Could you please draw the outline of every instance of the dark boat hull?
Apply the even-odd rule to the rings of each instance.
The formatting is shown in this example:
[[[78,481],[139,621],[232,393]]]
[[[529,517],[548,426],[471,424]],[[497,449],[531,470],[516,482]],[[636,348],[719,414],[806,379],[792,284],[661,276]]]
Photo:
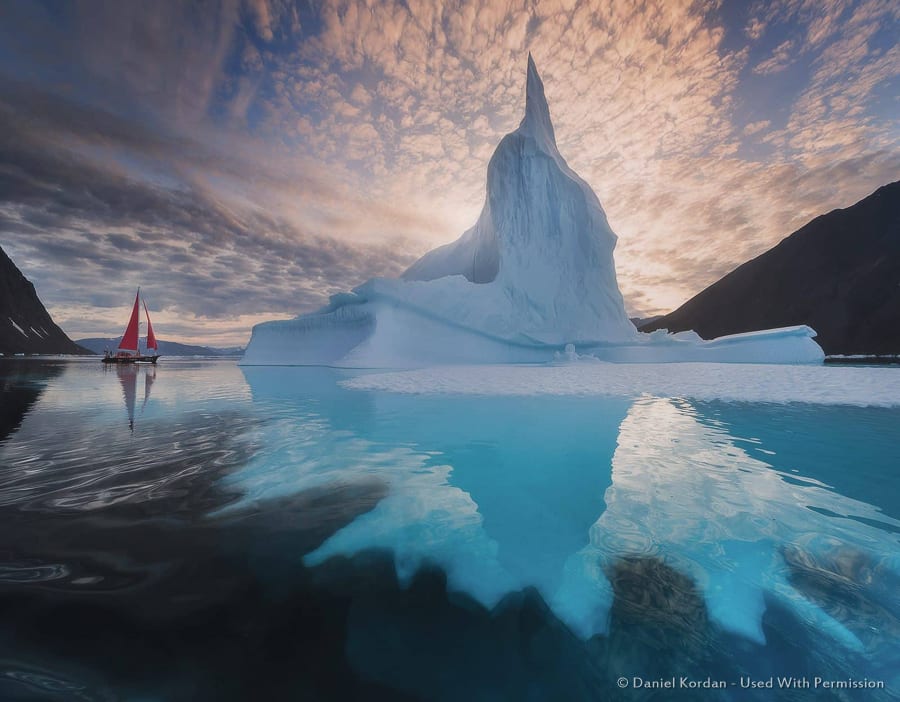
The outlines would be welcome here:
[[[160,355],[147,356],[141,355],[134,356],[107,356],[101,359],[104,364],[123,364],[146,363],[156,364]]]

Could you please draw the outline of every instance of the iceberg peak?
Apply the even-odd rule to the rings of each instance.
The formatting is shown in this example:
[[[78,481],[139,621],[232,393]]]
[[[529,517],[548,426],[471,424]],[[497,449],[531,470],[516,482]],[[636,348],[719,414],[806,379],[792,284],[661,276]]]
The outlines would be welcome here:
[[[595,192],[566,162],[558,150],[543,83],[529,52],[526,76],[525,114],[518,128],[501,139],[487,166],[485,202],[477,222],[458,239],[428,252],[397,279],[373,279],[345,294],[333,296],[329,305],[315,313],[255,326],[243,364],[324,364],[390,367],[440,363],[529,362],[549,360],[565,349],[617,361],[715,360],[755,362],[822,362],[823,352],[812,340],[813,330],[801,327],[728,337],[704,343],[696,334],[640,334],[629,320],[618,285],[613,254],[617,239]]]
[[[525,114],[518,129],[520,133],[530,135],[546,147],[556,150],[555,135],[550,115],[549,106],[545,94],[543,84],[532,55],[529,51],[527,65],[526,90],[526,101]]]

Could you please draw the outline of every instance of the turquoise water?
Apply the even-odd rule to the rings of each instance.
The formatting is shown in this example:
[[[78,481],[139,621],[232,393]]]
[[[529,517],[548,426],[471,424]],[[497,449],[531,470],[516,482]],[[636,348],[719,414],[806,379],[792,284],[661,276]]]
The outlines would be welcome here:
[[[629,386],[608,394],[509,393],[403,393],[366,388],[361,373],[317,368],[238,368],[232,361],[164,361],[156,368],[108,369],[97,362],[7,361],[0,364],[0,614],[0,699],[697,699],[696,685],[725,683],[701,693],[708,699],[892,699],[900,695],[900,444],[900,406],[861,407],[853,388],[891,386],[900,368],[821,368],[822,385],[847,390],[855,406],[812,394],[807,402],[734,401],[747,368],[702,367],[699,374],[732,389],[720,400],[711,391],[660,393],[641,381],[658,370],[628,367]]]

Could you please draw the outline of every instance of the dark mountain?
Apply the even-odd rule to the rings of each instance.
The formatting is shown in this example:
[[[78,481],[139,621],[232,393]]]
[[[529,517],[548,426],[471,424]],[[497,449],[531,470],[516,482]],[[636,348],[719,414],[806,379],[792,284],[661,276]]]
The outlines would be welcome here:
[[[638,317],[629,317],[630,321],[639,329],[643,326],[651,324],[662,317],[664,315],[656,315],[644,318]]]
[[[50,354],[85,354],[89,352],[76,344],[56,325],[39,299],[33,285],[20,271],[0,247],[0,353],[9,355],[19,353]]]
[[[816,218],[765,253],[739,267],[697,295],[675,311],[641,327],[642,332],[663,328],[673,331],[693,329],[705,338],[775,327],[806,324],[818,331],[817,340],[827,354],[900,354],[900,185],[899,181],[885,186],[849,208],[836,210]]]
[[[0,443],[17,429],[32,406],[38,401],[46,386],[46,382],[62,374],[66,361],[38,359],[18,359],[14,362],[5,362],[0,368],[0,432]]]
[[[237,347],[220,348],[185,344],[174,342],[158,340],[159,347],[158,352],[164,356],[234,356],[243,354],[243,348]],[[103,354],[105,349],[115,350],[120,340],[120,336],[111,338],[88,338],[76,340],[78,344],[86,348],[91,352],[97,354]],[[145,340],[141,339],[142,348]]]

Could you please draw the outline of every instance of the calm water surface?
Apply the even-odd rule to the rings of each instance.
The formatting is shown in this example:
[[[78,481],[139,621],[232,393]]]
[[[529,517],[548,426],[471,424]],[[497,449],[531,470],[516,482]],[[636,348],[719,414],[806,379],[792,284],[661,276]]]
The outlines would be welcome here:
[[[0,700],[425,699],[429,700],[900,699],[900,408],[730,402],[647,395],[582,397],[416,396],[352,389],[340,384],[354,373],[318,368],[238,368],[235,362],[163,359],[158,367],[105,368],[97,361],[0,360]],[[664,684],[674,678],[675,689],[634,689],[635,678]],[[682,689],[681,677],[690,683],[725,682],[725,689]],[[778,689],[780,676],[811,686]],[[824,683],[849,681],[862,688],[828,689]],[[898,368],[872,368],[868,373],[900,373]]]

